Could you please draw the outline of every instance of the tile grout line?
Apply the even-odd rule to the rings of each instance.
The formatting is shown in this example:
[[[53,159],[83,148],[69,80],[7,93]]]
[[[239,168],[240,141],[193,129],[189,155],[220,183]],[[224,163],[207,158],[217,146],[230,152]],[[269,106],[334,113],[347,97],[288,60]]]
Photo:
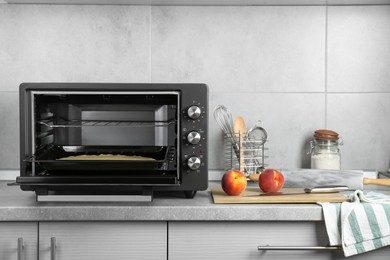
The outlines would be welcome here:
[[[324,74],[325,72],[325,97],[325,101],[324,99],[325,104],[324,124],[325,129],[327,129],[328,103],[328,5],[326,5],[325,10],[325,69]]]
[[[246,91],[234,92],[229,92],[215,91],[212,93],[217,94],[224,94],[228,95],[233,94],[233,95],[240,94],[285,94],[290,95],[294,94],[302,95],[300,94],[315,95],[320,95],[325,93],[325,91],[321,91],[301,92],[303,91],[295,92],[273,92],[269,91],[259,92]],[[328,91],[326,93],[329,95],[346,95],[344,94],[354,95],[359,94],[357,95],[374,94],[390,94],[390,91],[386,91],[384,92],[380,91],[360,92],[350,92],[344,91],[340,92]]]
[[[149,83],[152,83],[152,6],[149,6],[149,57],[150,61],[149,68]]]

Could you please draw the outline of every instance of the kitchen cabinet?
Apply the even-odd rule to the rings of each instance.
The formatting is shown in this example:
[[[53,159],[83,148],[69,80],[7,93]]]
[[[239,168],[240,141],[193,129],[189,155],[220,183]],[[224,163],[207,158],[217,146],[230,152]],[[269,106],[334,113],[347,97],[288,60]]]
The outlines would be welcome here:
[[[329,249],[327,236],[325,226],[323,222],[169,222],[169,251],[168,260],[175,260],[184,259],[188,260],[203,259],[240,260],[269,259],[289,260],[294,259],[298,259],[302,260],[307,259],[326,260],[345,259],[342,250]],[[359,259],[389,259],[390,248],[388,247],[364,254],[350,257],[348,259],[358,260]],[[290,247],[292,247],[296,250],[258,250],[258,246]],[[327,250],[314,250],[313,247],[327,247]],[[298,251],[297,247],[306,247]]]
[[[37,260],[38,240],[38,222],[0,222],[0,260]]]
[[[258,6],[265,5],[377,5],[390,4],[390,0],[5,0],[5,2],[12,4],[87,4],[94,5],[98,4],[121,5],[194,5],[198,6],[217,5],[225,6],[236,5],[260,5]]]
[[[341,250],[330,248],[324,222],[320,221],[273,221],[269,222],[265,221],[211,221],[180,221],[176,222],[154,221],[125,221],[111,222],[101,221],[71,222],[0,222],[0,259],[5,260],[11,259],[26,260],[101,260],[158,259],[171,260],[182,259],[191,260],[216,259],[227,260],[232,259],[237,260],[271,259],[288,260],[293,259],[340,260],[345,259]],[[389,260],[390,246],[382,249],[347,258],[354,260],[372,259],[379,260]],[[278,250],[258,250],[259,245],[264,248],[277,247]],[[319,251],[318,247],[328,249]],[[279,250],[285,248],[289,246],[289,250]]]
[[[39,222],[39,260],[52,260],[56,259],[61,260],[108,260],[150,259],[152,260],[167,259],[167,222]]]

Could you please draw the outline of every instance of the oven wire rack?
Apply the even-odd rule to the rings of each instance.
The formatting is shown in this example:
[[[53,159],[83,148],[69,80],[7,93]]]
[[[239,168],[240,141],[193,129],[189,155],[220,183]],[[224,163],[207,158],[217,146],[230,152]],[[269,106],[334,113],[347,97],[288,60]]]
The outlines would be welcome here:
[[[87,127],[102,126],[107,127],[105,126],[120,127],[139,127],[143,126],[162,127],[166,127],[177,122],[175,119],[165,121],[118,121],[96,120],[60,120],[57,122],[53,122],[53,120],[44,120],[38,121],[39,124],[44,125],[51,128],[59,128],[80,127]]]

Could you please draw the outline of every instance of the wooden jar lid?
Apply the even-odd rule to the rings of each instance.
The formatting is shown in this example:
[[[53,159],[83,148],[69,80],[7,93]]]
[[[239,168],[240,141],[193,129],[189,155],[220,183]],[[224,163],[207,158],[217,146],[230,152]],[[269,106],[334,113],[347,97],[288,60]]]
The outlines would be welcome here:
[[[316,130],[314,133],[314,138],[319,139],[321,139],[333,141],[337,141],[339,138],[339,134],[336,132],[331,130],[319,129],[321,130]]]

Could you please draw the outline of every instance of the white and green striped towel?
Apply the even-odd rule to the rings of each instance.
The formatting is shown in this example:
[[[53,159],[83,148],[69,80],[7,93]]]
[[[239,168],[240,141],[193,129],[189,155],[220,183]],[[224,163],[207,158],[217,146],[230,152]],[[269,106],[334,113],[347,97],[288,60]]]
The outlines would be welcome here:
[[[352,202],[334,203],[319,203],[323,209],[326,227],[331,246],[341,245],[346,257],[366,252],[390,245],[390,197],[378,192],[370,192],[366,194],[359,190],[350,195]]]

